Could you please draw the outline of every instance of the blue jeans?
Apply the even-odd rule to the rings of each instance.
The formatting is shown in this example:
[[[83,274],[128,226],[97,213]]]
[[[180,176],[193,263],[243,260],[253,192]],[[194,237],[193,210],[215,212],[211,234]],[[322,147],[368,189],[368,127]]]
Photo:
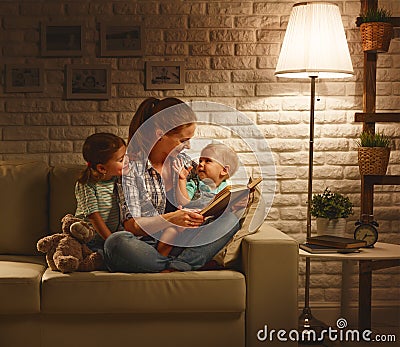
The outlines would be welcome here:
[[[126,231],[122,231],[116,232],[107,238],[104,245],[104,256],[105,262],[109,270],[115,272],[141,273],[154,272],[159,272],[166,269],[174,269],[180,271],[187,271],[196,270],[200,268],[214,257],[227,243],[240,228],[237,218],[233,213],[229,213],[209,225],[208,232],[215,228],[216,232],[226,229],[229,225],[229,231],[213,242],[200,246],[184,248],[182,252],[176,256],[162,256],[156,249],[157,243],[153,240],[142,240],[131,233]],[[202,238],[202,233],[198,233],[195,237]]]

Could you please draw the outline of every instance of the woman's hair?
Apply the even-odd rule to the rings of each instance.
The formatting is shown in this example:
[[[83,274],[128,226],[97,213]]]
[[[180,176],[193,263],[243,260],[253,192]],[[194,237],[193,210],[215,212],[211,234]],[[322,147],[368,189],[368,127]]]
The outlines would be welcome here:
[[[160,129],[164,131],[164,134],[171,134],[176,133],[193,124],[197,121],[196,116],[192,109],[180,99],[171,97],[160,99],[151,97],[144,100],[139,106],[131,121],[129,128],[129,132],[128,143],[134,135],[137,148],[149,150],[154,145],[156,138],[149,133],[149,129],[154,130]],[[151,126],[146,129],[136,133],[139,128],[150,118],[152,121]],[[167,109],[169,109],[167,113],[160,114],[160,117],[152,117],[156,114]]]
[[[87,164],[86,168],[80,175],[77,182],[84,184],[92,182],[94,183],[100,180],[101,176],[97,170],[97,164],[106,164],[122,146],[126,146],[126,142],[122,138],[110,133],[96,133],[89,136],[84,142],[82,150],[83,157]]]
[[[200,156],[203,156],[203,154],[208,154],[203,157],[208,157],[220,163],[224,167],[229,166],[229,176],[231,177],[237,170],[239,166],[239,159],[235,151],[226,145],[219,143],[210,143],[201,150]]]

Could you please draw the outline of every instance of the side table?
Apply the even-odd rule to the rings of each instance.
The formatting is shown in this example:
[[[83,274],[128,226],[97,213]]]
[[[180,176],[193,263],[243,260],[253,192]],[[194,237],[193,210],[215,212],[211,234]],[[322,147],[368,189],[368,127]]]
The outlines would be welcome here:
[[[343,261],[359,261],[359,286],[358,309],[358,326],[361,331],[368,329],[371,329],[371,304],[372,282],[372,272],[376,270],[388,268],[396,266],[400,266],[400,245],[378,242],[377,242],[373,248],[361,248],[359,253],[347,253],[311,254],[299,248],[299,256],[306,257],[312,259],[338,260]]]

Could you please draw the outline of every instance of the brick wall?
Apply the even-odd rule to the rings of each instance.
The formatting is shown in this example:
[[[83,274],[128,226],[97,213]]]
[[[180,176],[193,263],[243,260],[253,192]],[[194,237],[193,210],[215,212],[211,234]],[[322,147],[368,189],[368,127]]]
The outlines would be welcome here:
[[[28,158],[46,161],[51,164],[68,163],[82,163],[81,148],[83,140],[93,132],[108,131],[127,137],[128,124],[139,103],[146,97],[177,96],[186,101],[213,101],[236,108],[255,121],[272,150],[276,166],[277,182],[275,199],[268,217],[270,223],[300,241],[304,240],[306,208],[309,116],[309,81],[278,80],[273,75],[293,1],[261,1],[255,0],[233,1],[178,1],[42,0],[1,0],[0,5],[0,37],[2,65],[12,63],[43,63],[45,71],[45,87],[43,93],[4,93],[4,82],[0,87],[0,159]],[[346,31],[355,72],[355,77],[344,81],[317,81],[317,92],[320,98],[316,105],[314,192],[322,192],[325,187],[348,194],[356,206],[355,215],[349,219],[347,227],[350,236],[359,212],[360,184],[354,140],[362,128],[354,122],[354,113],[362,110],[362,72],[363,58],[358,29],[354,24],[360,10],[360,1],[350,1],[338,1]],[[112,65],[112,98],[107,101],[79,100],[65,100],[63,96],[64,66],[71,63],[107,63]],[[131,23],[140,21],[146,32],[146,47],[143,57],[104,58],[98,56],[99,22]],[[81,21],[86,31],[83,57],[40,57],[40,22],[61,20]],[[377,109],[385,111],[400,111],[400,41],[392,41],[389,53],[379,55],[377,78]],[[146,91],[143,86],[145,60],[185,60],[185,90],[159,91]],[[380,223],[380,240],[399,243],[400,188],[395,186],[376,188],[376,217]],[[340,265],[333,262],[313,262],[311,301],[338,302],[340,293]],[[397,300],[400,294],[399,270],[395,268],[380,272],[374,295],[376,302]],[[400,174],[400,128],[397,124],[377,125],[393,138],[394,148],[391,155],[389,173]],[[231,134],[209,126],[200,133],[206,136],[230,139]],[[400,17],[400,3],[393,0],[380,2],[395,14]],[[247,153],[238,149],[244,161]],[[305,271],[301,262],[301,275]]]

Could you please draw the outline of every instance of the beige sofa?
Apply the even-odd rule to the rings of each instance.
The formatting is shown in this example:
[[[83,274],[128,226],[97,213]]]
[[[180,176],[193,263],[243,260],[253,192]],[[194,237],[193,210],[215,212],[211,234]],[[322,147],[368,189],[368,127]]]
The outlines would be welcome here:
[[[264,223],[258,232],[245,237],[242,243],[241,271],[228,270],[141,274],[110,273],[105,271],[64,274],[47,269],[43,255],[36,252],[36,241],[50,232],[60,232],[60,217],[69,212],[74,212],[75,206],[73,188],[78,166],[49,167],[43,162],[0,162],[0,347],[73,346],[107,347],[112,346],[234,347],[253,346],[295,346],[294,342],[280,342],[274,334],[273,341],[259,341],[256,333],[266,325],[269,329],[296,329],[297,319],[298,245],[293,239]]]

